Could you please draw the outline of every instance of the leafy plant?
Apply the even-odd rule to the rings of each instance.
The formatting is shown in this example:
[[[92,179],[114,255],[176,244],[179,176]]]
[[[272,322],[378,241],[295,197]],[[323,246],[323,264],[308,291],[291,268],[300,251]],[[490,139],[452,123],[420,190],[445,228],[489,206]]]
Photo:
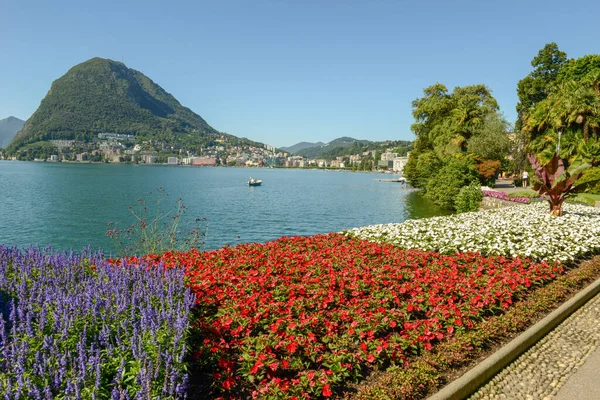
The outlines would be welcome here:
[[[500,161],[488,159],[489,160],[484,160],[480,163],[474,166],[478,169],[480,178],[483,184],[489,186],[493,186],[495,182],[495,176],[498,170],[500,169],[501,165]]]
[[[462,188],[474,180],[478,180],[478,173],[470,159],[454,157],[432,177],[427,181],[426,188],[426,192],[425,196],[437,204],[447,209],[454,209],[456,198]]]
[[[169,211],[162,206],[168,197],[167,192],[162,188],[158,188],[155,195],[156,197],[151,208],[145,199],[141,198],[137,200],[137,209],[130,205],[129,210],[135,221],[126,229],[118,229],[118,223],[110,223],[106,234],[115,241],[115,246],[119,255],[124,257],[139,254],[161,254],[167,251],[188,251],[192,249],[199,248],[204,244],[203,239],[206,235],[208,230],[207,225],[202,226],[206,219],[196,218],[192,221],[186,221],[192,227],[187,232],[182,229],[181,225],[186,209],[182,199],[178,198]]]
[[[546,198],[550,206],[550,214],[554,216],[562,216],[563,213],[562,206],[566,198],[584,190],[589,185],[577,184],[586,169],[591,166],[587,163],[573,163],[569,169],[565,170],[564,163],[562,159],[555,153],[552,159],[546,164],[542,166],[535,156],[530,154],[528,157],[538,180],[534,182],[533,189]]]
[[[461,189],[456,199],[455,204],[455,208],[458,213],[476,211],[479,209],[480,205],[483,195],[480,184],[477,182],[472,182],[471,184],[462,188]]]

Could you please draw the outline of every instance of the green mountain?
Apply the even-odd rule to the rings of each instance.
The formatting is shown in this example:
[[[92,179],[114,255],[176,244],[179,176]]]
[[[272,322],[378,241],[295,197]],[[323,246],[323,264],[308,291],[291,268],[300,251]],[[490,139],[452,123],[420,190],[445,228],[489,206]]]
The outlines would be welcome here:
[[[287,152],[293,154],[299,151],[307,148],[316,147],[320,147],[325,145],[325,143],[321,142],[311,143],[313,142],[301,142],[294,145],[287,147],[281,147],[280,149]]]
[[[110,133],[133,134],[139,140],[162,140],[170,143],[181,142],[181,144],[206,145],[218,138],[238,138],[217,132],[201,117],[182,105],[171,95],[142,73],[127,67],[122,63],[100,58],[94,58],[75,66],[53,83],[49,91],[34,114],[28,119],[9,147],[9,151],[31,143],[57,139],[72,139],[91,142],[99,133]]]
[[[308,158],[312,158],[333,159],[337,157],[363,153],[363,152],[373,150],[383,152],[388,149],[392,149],[400,155],[404,156],[408,152],[413,149],[412,142],[408,141],[386,141],[380,142],[364,140],[360,140],[348,137],[341,137],[321,146],[316,146],[302,149],[292,154]]]
[[[11,141],[18,131],[23,127],[24,121],[12,116],[1,120],[0,121],[0,148],[6,147]]]

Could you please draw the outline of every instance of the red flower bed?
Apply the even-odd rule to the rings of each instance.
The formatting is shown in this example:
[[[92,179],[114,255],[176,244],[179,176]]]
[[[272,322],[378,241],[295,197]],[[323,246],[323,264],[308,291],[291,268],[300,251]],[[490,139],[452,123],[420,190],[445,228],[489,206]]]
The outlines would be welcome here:
[[[526,259],[482,256],[474,253],[444,256],[431,252],[398,249],[390,245],[367,242],[337,234],[308,237],[283,238],[269,243],[244,245],[207,252],[167,253],[156,259],[169,265],[180,264],[186,267],[190,287],[198,295],[197,326],[201,338],[195,350],[196,358],[212,372],[216,385],[226,397],[271,397],[302,398],[328,396],[349,381],[359,381],[372,367],[393,365],[404,366],[408,356],[430,350],[435,343],[451,335],[457,330],[470,328],[485,316],[509,307],[513,300],[531,286],[550,280],[563,269],[554,264],[532,262]]]

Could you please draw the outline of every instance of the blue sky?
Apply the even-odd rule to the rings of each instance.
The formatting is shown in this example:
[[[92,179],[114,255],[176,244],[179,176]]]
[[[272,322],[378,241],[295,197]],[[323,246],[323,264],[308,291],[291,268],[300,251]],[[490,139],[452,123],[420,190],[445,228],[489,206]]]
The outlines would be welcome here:
[[[35,110],[53,82],[74,65],[96,56],[122,61],[128,66],[144,73],[218,130],[281,147],[303,141],[329,141],[342,135],[371,140],[413,140],[411,101],[421,96],[423,88],[440,81],[449,88],[483,82],[490,87],[508,121],[515,122],[516,83],[531,71],[530,61],[545,44],[553,41],[572,58],[600,52],[597,18],[600,13],[600,1],[554,1],[385,1],[381,0],[211,1],[57,1],[0,0],[0,119],[12,115],[26,120]]]

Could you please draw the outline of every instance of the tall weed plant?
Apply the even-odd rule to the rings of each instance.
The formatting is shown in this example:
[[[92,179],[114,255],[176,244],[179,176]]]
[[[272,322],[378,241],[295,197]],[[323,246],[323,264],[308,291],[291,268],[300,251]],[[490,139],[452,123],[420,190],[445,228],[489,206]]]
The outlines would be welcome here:
[[[204,243],[204,239],[208,232],[208,225],[205,218],[185,218],[186,208],[181,197],[169,205],[169,195],[163,188],[159,188],[153,193],[149,192],[150,202],[144,198],[138,198],[136,206],[129,206],[129,211],[133,219],[132,223],[125,228],[120,228],[118,223],[109,223],[106,235],[113,240],[118,256],[123,257],[148,254],[161,254],[168,251],[187,251],[197,248],[201,248]]]

